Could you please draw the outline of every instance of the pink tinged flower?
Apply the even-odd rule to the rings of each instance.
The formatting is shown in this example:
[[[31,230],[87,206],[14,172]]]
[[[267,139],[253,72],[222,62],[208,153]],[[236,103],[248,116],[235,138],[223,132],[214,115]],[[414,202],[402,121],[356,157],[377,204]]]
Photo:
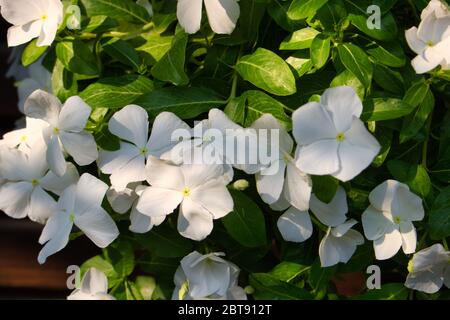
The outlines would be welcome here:
[[[416,230],[412,221],[421,221],[424,217],[424,211],[421,198],[410,191],[407,185],[393,180],[387,180],[372,191],[369,196],[370,205],[362,215],[362,221],[366,238],[373,241],[376,258],[379,260],[385,260],[393,257],[401,247],[405,254],[410,254],[415,252],[417,243]]]
[[[361,101],[355,92],[353,88],[344,86],[327,89],[322,96],[320,102],[311,102],[297,109],[293,115],[293,133],[299,149],[297,163],[298,168],[305,173],[315,175],[331,175],[344,182],[352,179],[369,166],[380,150],[380,146],[376,139],[370,134],[360,119],[363,107]]]
[[[74,225],[79,229],[92,241],[100,248],[104,248],[111,244],[119,235],[119,231],[114,221],[109,215],[101,206],[103,200],[105,196],[108,186],[100,180],[85,172],[80,178],[76,185],[72,185],[64,190],[58,202],[55,214],[48,220],[39,239],[39,243],[44,245],[39,254],[38,261],[42,265],[48,257],[61,250],[66,246],[69,240],[70,234]]]
[[[92,135],[84,130],[89,117],[91,113],[91,107],[86,104],[80,97],[76,96],[70,97],[63,106],[57,97],[41,90],[37,90],[30,95],[25,104],[25,114],[29,117],[45,121],[48,125],[44,130],[44,136],[47,146],[47,151],[46,158],[52,172],[59,176],[65,175],[67,167],[65,159],[65,153],[69,154],[78,165],[85,166],[94,162],[98,157],[97,145]]]
[[[205,239],[213,230],[213,220],[222,218],[232,211],[234,206],[232,198],[223,180],[223,165],[186,165],[176,166],[150,156],[146,167],[147,181],[150,185],[141,195],[136,208],[139,212],[152,218],[157,217],[162,218],[172,213],[176,208],[180,207],[178,219],[178,231],[186,238],[199,241]]]
[[[120,145],[120,149],[112,152],[101,150],[99,156],[98,165],[101,171],[105,174],[109,174],[111,182],[113,188],[120,192],[124,190],[129,183],[145,181],[145,168],[148,156],[152,156],[159,157],[171,149],[179,141],[172,141],[172,133],[178,129],[183,129],[190,130],[189,126],[172,113],[164,112],[158,115],[154,121],[151,135],[149,138],[149,127],[148,114],[142,107],[135,105],[129,105],[114,114],[109,123],[109,131],[121,139]]]
[[[8,29],[8,44],[11,48],[28,42],[37,37],[37,46],[50,46],[53,42],[56,36],[59,25],[62,23],[64,14],[63,9],[63,3],[59,0],[1,0],[0,5],[1,15],[13,26]]]

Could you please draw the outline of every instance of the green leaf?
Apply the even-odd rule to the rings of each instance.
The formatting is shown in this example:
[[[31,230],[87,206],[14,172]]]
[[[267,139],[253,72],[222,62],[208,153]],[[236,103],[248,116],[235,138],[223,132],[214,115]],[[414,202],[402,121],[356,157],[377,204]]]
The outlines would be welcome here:
[[[116,20],[139,24],[144,24],[148,23],[151,19],[147,11],[142,6],[138,5],[131,0],[80,0],[86,10],[86,12],[89,17],[98,16],[107,16]]]
[[[108,124],[103,122],[94,134],[94,137],[97,144],[100,149],[108,151],[116,151],[120,149],[120,139],[109,131]]]
[[[294,69],[295,69],[297,77],[301,77],[305,74],[309,72],[313,67],[313,65],[312,61],[310,57],[310,52],[307,50],[301,50],[296,52],[286,59],[286,62]]]
[[[190,119],[210,110],[210,109],[227,104],[217,93],[209,89],[196,87],[185,88],[177,87],[169,87],[167,88],[158,89],[140,97],[135,103],[145,108],[148,112],[150,116],[155,117],[160,113],[164,111],[172,112],[183,119]]]
[[[311,271],[309,277],[309,283],[312,289],[311,293],[315,295],[316,299],[320,299],[324,297],[327,291],[329,283],[331,278],[334,274],[338,266],[327,267],[325,268],[321,267],[320,262],[316,261],[311,267]]]
[[[389,171],[393,176],[397,180],[408,185],[411,190],[423,198],[426,198],[430,193],[432,188],[431,181],[428,174],[426,169],[421,165],[415,165],[399,160],[390,160],[387,164]]]
[[[120,278],[125,278],[129,276],[134,270],[135,264],[134,252],[133,247],[130,242],[124,240],[116,241],[106,249],[108,258],[111,262]]]
[[[355,297],[352,299],[359,300],[406,300],[408,296],[408,290],[403,283],[391,283],[389,284],[382,285],[380,289],[376,289],[370,290],[364,294]]]
[[[82,29],[84,32],[95,33],[103,33],[112,29],[118,26],[119,24],[113,19],[107,16],[94,16],[82,22]]]
[[[361,82],[366,88],[369,88],[372,80],[373,67],[367,55],[362,49],[355,45],[350,43],[338,45],[338,50],[340,59],[346,69],[353,73]]]
[[[173,229],[166,223],[162,225],[154,228],[149,233],[137,235],[135,237],[140,244],[154,255],[165,258],[185,257],[192,249],[192,243],[187,239],[181,236],[178,231]]]
[[[310,269],[310,267],[291,262],[284,261],[279,264],[272,270],[269,273],[270,275],[279,280],[285,282],[289,282],[293,280]]]
[[[89,86],[83,91],[80,93],[80,97],[86,101],[93,109],[102,107],[112,109],[121,108],[132,103],[141,96],[153,90],[153,85],[152,81],[142,76],[132,75],[127,75],[119,77],[101,79],[97,82]]]
[[[330,85],[330,87],[346,86],[351,86],[355,91],[358,95],[361,100],[364,100],[365,93],[365,89],[364,86],[354,74],[348,70],[344,70],[344,71],[337,75],[332,81]]]
[[[446,187],[448,188],[443,189],[440,193],[436,198],[429,213],[429,220],[428,224],[431,238],[435,240],[445,238],[450,236],[450,187]]]
[[[269,1],[251,0],[241,0],[239,4],[240,7],[241,17],[246,17],[246,19],[240,19],[240,30],[244,38],[250,41],[254,41],[258,36],[258,32],[260,25],[266,11],[267,3]]]
[[[244,126],[247,127],[251,125],[255,121],[260,118],[264,114],[271,114],[280,121],[281,124],[289,131],[292,127],[292,121],[290,117],[286,115],[285,111],[287,108],[285,105],[275,99],[264,93],[259,91],[252,90],[244,93],[247,100],[246,107],[246,114]]]
[[[161,60],[171,48],[174,37],[172,36],[161,36],[158,34],[153,34],[146,38],[147,42],[136,48],[137,51],[145,53],[144,58],[149,65],[153,65],[157,62]]]
[[[225,114],[234,122],[241,125],[244,125],[245,118],[246,104],[246,96],[245,94],[237,98],[232,99],[227,105],[224,110]]]
[[[391,149],[393,137],[393,131],[390,129],[386,128],[382,128],[376,132],[376,137],[381,146],[381,149],[377,157],[374,159],[373,164],[376,167],[380,167],[385,161]]]
[[[377,40],[386,41],[396,40],[398,32],[397,24],[394,17],[391,13],[387,13],[381,17],[381,28],[376,28],[370,29],[367,25],[367,21],[369,17],[367,14],[350,14],[349,18],[354,26],[367,35]]]
[[[189,79],[185,72],[186,47],[188,40],[188,35],[183,32],[179,32],[173,39],[171,48],[167,52],[153,67],[151,70],[152,75],[157,79],[163,81],[169,82],[177,86],[181,86],[185,85],[189,83]]]
[[[311,176],[313,183],[313,192],[316,197],[321,201],[325,203],[330,203],[333,199],[338,189],[339,185],[339,181],[331,176]]]
[[[95,76],[99,74],[99,70],[96,58],[94,54],[91,50],[88,45],[80,40],[76,40],[72,41],[64,41],[57,43],[56,48],[56,52],[58,59],[62,62],[66,69],[74,73],[91,76]]]
[[[46,51],[48,48],[48,46],[44,46],[38,47],[37,44],[37,39],[34,39],[26,46],[22,54],[21,61],[23,66],[26,67],[32,64],[38,60]]]
[[[401,46],[396,42],[391,42],[387,43],[372,43],[368,46],[366,51],[369,55],[373,57],[378,64],[383,64],[390,67],[399,68],[404,66],[406,62],[406,57],[404,52]]]
[[[255,247],[264,246],[267,242],[264,216],[260,208],[248,197],[244,193],[237,191],[231,191],[233,198],[235,207],[233,212],[224,217],[222,221],[229,235],[243,246],[252,248]]]
[[[296,90],[295,78],[286,62],[276,54],[266,49],[258,48],[253,54],[242,57],[238,62],[236,66],[236,69],[243,78],[259,88],[276,95],[284,96],[294,94]]]
[[[282,50],[298,50],[310,48],[314,39],[320,32],[310,27],[307,27],[294,32],[289,36],[281,42],[279,49]]]
[[[292,32],[298,30],[300,26],[299,22],[289,18],[287,12],[291,2],[279,0],[274,0],[269,3],[267,10],[268,13],[277,24],[287,31]]]
[[[322,34],[316,36],[312,42],[311,47],[311,58],[314,65],[317,69],[321,69],[327,62],[330,55],[330,46],[331,42],[330,38]]]
[[[137,72],[141,71],[141,59],[140,57],[131,44],[123,40],[115,38],[110,39],[110,40],[103,42],[102,46],[105,52],[111,57],[119,62],[132,67]]]
[[[429,90],[425,98],[416,109],[416,110],[405,118],[400,132],[400,143],[403,143],[409,140],[415,136],[425,124],[427,120],[432,112],[434,108],[435,100],[433,94],[431,90]]]
[[[292,284],[278,280],[273,276],[269,274],[263,273],[254,273],[250,275],[249,280],[250,284],[255,290],[253,297],[257,300],[305,300],[312,299],[312,295],[307,291],[296,286]]]
[[[316,13],[328,0],[293,0],[289,8],[287,13],[289,18],[293,20],[300,20],[308,18],[313,18]]]
[[[361,118],[365,121],[378,121],[396,119],[404,116],[411,113],[414,109],[410,105],[399,99],[393,98],[373,98],[365,101],[364,106],[363,112]]]
[[[61,61],[57,60],[53,69],[52,76],[52,91],[54,95],[55,95],[63,102],[72,96],[76,95],[78,91],[78,85],[73,73],[67,70],[61,62]]]
[[[320,23],[327,32],[337,33],[340,30],[343,23],[347,18],[347,11],[345,6],[342,0],[328,0],[317,12],[316,17],[320,22]]]
[[[408,90],[402,100],[413,108],[415,108],[419,106],[423,101],[427,95],[430,89],[428,82],[421,81],[414,83]]]
[[[376,65],[374,71],[374,79],[375,83],[385,90],[393,93],[399,96],[403,96],[405,90],[404,87],[404,82],[402,77],[400,73],[382,65]]]
[[[136,286],[139,291],[140,294],[144,300],[152,300],[152,296],[156,288],[156,282],[154,278],[153,277],[143,276],[138,276],[136,279]]]

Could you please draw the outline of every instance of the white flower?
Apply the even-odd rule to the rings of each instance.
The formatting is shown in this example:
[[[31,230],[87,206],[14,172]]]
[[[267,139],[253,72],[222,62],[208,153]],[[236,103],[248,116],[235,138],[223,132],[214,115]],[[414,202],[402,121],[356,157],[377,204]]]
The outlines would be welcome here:
[[[427,6],[422,12],[421,15],[421,19],[423,20],[429,15],[433,13],[435,13],[436,17],[439,18],[450,16],[450,11],[449,7],[444,1],[440,0],[431,0]]]
[[[243,289],[238,286],[238,278],[240,270],[236,265],[221,258],[225,253],[211,253],[206,255],[202,255],[195,251],[182,259],[180,265],[175,274],[174,280],[176,287],[173,293],[172,300],[246,300],[247,298]]]
[[[116,300],[114,297],[108,294],[108,282],[107,278],[105,274],[99,270],[95,268],[90,268],[85,274],[82,279],[80,288],[75,289],[67,298],[67,300]]]
[[[152,17],[154,13],[153,14],[153,9],[152,5],[149,0],[137,0],[136,3],[141,6],[145,8],[148,13],[150,17]]]
[[[5,179],[5,184],[0,187],[0,210],[4,211],[8,216],[18,219],[24,218],[27,216],[32,220],[41,223],[45,223],[48,218],[53,214],[56,208],[56,201],[46,191],[59,195],[67,187],[77,181],[78,177],[78,173],[76,169],[72,164],[68,164],[66,174],[59,178],[49,170],[45,157],[46,148],[44,142],[36,142],[27,153],[17,149],[3,149],[0,158],[0,176]]]
[[[308,211],[301,211],[292,206],[284,214],[279,217],[277,224],[279,230],[284,240],[292,242],[303,242],[310,238],[313,232],[312,222]],[[346,215],[348,211],[348,207],[345,190],[341,187],[339,187],[332,201],[328,204],[320,201],[313,193],[311,196],[310,205],[310,209],[318,219],[319,221],[327,226],[336,227],[342,224],[346,221]]]
[[[101,171],[106,174],[110,174],[111,185],[118,191],[124,190],[129,183],[145,181],[145,172],[146,158],[151,155],[156,157],[160,157],[164,153],[171,149],[179,141],[171,141],[172,132],[178,129],[183,129],[190,130],[189,126],[172,113],[167,112],[163,112],[157,116],[154,122],[150,139],[148,134],[149,130],[148,114],[142,107],[135,105],[129,105],[113,115],[109,123],[109,131],[121,139],[119,150],[111,152],[101,150],[100,152],[98,164]]]
[[[119,231],[114,221],[101,206],[103,199],[108,188],[106,184],[89,174],[85,173],[80,178],[76,185],[72,185],[64,190],[58,202],[56,212],[47,222],[39,239],[39,243],[44,245],[39,254],[38,259],[39,264],[43,264],[49,256],[61,250],[67,245],[73,225],[77,227],[100,248],[105,248],[115,240],[119,235]]]
[[[270,164],[267,168],[256,174],[256,181],[257,189],[263,201],[269,204],[273,204],[283,197],[290,204],[299,210],[308,210],[312,187],[312,183],[310,177],[299,170],[295,163],[295,159],[293,159],[291,155],[294,145],[293,140],[284,128],[280,124],[278,120],[269,114],[265,114],[252,124],[252,128],[259,130],[263,129],[274,130],[278,130],[279,134],[279,153]],[[266,143],[271,144],[271,138],[268,138]]]
[[[203,3],[204,1],[209,23],[214,32],[220,34],[231,34],[235,28],[238,19],[240,14],[240,7],[236,0],[178,0],[177,9],[177,13],[178,21],[187,33],[193,34],[200,30],[202,17],[202,11]]]
[[[300,170],[308,174],[319,175],[331,175],[344,182],[352,179],[369,166],[380,150],[380,145],[368,131],[360,119],[363,107],[361,101],[352,87],[344,87],[329,88],[324,92],[319,103],[311,102],[296,110],[293,115],[293,133],[299,148],[297,165]]]
[[[4,135],[3,138],[2,143],[10,148],[17,148],[22,151],[28,152],[32,146],[37,144],[39,141],[43,142],[43,138],[42,133],[44,129],[48,126],[46,122],[38,119],[28,118],[25,119],[26,123],[26,128],[12,131]]]
[[[20,45],[26,43],[35,38],[38,38],[37,46],[50,46],[54,40],[59,26],[63,20],[63,3],[59,0],[0,0],[1,15],[13,26],[8,29],[8,44],[10,47]]]
[[[186,165],[176,166],[150,156],[146,167],[147,175],[147,180],[150,185],[141,195],[137,205],[137,210],[142,213],[151,217],[163,217],[171,213],[180,205],[178,220],[178,230],[184,237],[199,241],[207,237],[213,229],[213,220],[222,218],[233,210],[233,200],[223,181],[223,165]]]
[[[405,35],[409,46],[418,56],[412,60],[412,65],[418,74],[422,74],[431,71],[439,65],[441,65],[444,70],[450,69],[450,15],[438,18],[436,13],[434,11],[425,16],[418,28],[414,27],[406,31]]]
[[[48,127],[44,131],[44,138],[48,146],[46,158],[52,171],[59,176],[65,175],[66,167],[64,152],[68,153],[78,165],[83,166],[88,165],[95,161],[98,157],[97,145],[92,135],[84,130],[86,124],[91,112],[91,108],[79,96],[74,96],[69,98],[63,106],[57,98],[50,94],[41,90],[37,90],[30,95],[25,104],[25,114],[29,117],[43,120],[48,123]]]
[[[24,106],[27,99],[34,91],[40,89],[49,93],[52,93],[51,73],[42,65],[42,59],[28,66],[28,77],[16,83],[18,91],[19,103],[19,110],[24,114]]]
[[[137,202],[140,196],[146,187],[137,183],[130,183],[124,191],[118,191],[111,187],[106,194],[108,200],[114,211],[120,214],[124,214],[131,209],[130,217],[131,223],[129,230],[136,233],[145,233],[151,230],[154,226],[158,226],[165,220],[165,216],[157,217],[150,217],[139,212],[136,208]]]
[[[417,239],[416,238],[416,231],[412,221],[421,221],[424,217],[424,211],[421,199],[410,191],[407,185],[393,180],[388,180],[378,186],[370,193],[369,198],[371,204],[362,215],[362,221],[366,238],[373,241],[376,258],[379,260],[384,260],[393,257],[398,251],[401,246],[405,254],[410,254],[415,252]]]
[[[322,240],[319,246],[319,254],[322,267],[329,267],[337,264],[340,262],[347,263],[355,252],[358,245],[362,245],[364,242],[363,236],[358,232],[351,229],[358,222],[352,219],[334,228],[329,227],[325,236]]]
[[[440,290],[440,289],[444,283],[447,288],[450,288],[450,252],[445,250],[441,244],[434,244],[434,245],[415,253],[408,266],[409,273],[405,282],[405,286],[409,288],[431,294],[435,293]]]
[[[20,81],[28,77],[28,69],[23,66],[21,62],[21,59],[25,45],[21,45],[13,48],[12,49],[8,58],[8,61],[9,67],[7,71],[6,76],[8,78],[12,78],[16,81]]]

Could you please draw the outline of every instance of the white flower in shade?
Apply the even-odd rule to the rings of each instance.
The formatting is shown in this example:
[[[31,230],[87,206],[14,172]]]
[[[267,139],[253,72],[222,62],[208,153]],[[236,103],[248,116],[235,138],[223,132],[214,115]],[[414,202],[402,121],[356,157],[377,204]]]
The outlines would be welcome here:
[[[154,14],[152,5],[149,0],[137,0],[136,3],[141,6],[145,8],[151,18],[153,15]]]
[[[238,286],[238,280],[240,269],[234,264],[221,258],[225,253],[213,253],[202,255],[195,251],[182,259],[180,265],[175,274],[174,280],[176,287],[173,293],[172,300],[246,300],[247,298],[243,289]]]
[[[146,168],[147,180],[151,187],[146,188],[140,197],[137,206],[138,211],[152,218],[157,217],[161,218],[171,213],[179,206],[178,230],[184,237],[199,241],[207,237],[213,229],[213,220],[222,218],[232,211],[234,206],[232,198],[223,180],[223,165],[186,165],[176,166],[150,156]]]
[[[130,183],[124,191],[118,191],[113,188],[109,189],[106,195],[109,202],[114,211],[120,214],[124,214],[131,210],[130,217],[131,223],[129,230],[136,233],[145,233],[151,230],[154,226],[158,226],[165,220],[165,216],[157,217],[150,217],[139,212],[136,208],[137,202],[140,196],[146,187],[137,183]]]
[[[450,16],[450,9],[448,5],[445,1],[439,0],[431,0],[427,6],[422,12],[421,15],[421,19],[423,20],[428,16],[433,13],[435,14],[437,18],[440,18]]]
[[[22,46],[18,46],[11,49],[8,59],[9,68],[8,69],[6,75],[7,78],[12,78],[16,81],[20,81],[27,78],[29,74],[28,72],[28,68],[26,68],[22,65],[21,60],[21,59],[25,45],[20,45]]]
[[[13,26],[8,29],[8,45],[11,47],[20,45],[26,43],[35,38],[38,38],[37,42],[37,46],[50,46],[54,41],[59,26],[63,20],[63,3],[59,0],[0,0],[1,15]]]
[[[450,252],[445,250],[441,244],[434,244],[434,245],[415,253],[408,266],[409,273],[405,282],[405,286],[409,288],[431,294],[438,292],[444,283],[447,288],[450,288]]]
[[[0,210],[4,211],[8,216],[18,219],[28,217],[32,220],[43,224],[54,212],[56,208],[56,201],[46,192],[49,191],[59,196],[62,190],[77,181],[78,177],[78,173],[75,167],[71,164],[67,165],[68,169],[65,175],[59,177],[49,171],[48,165],[45,159],[45,153],[46,151],[44,142],[38,142],[31,147],[27,153],[17,149],[4,149],[0,157],[0,176],[5,179],[5,184],[0,187]]]
[[[417,240],[416,237],[416,230],[412,222],[415,221],[421,221],[424,217],[424,210],[421,198],[411,192],[407,185],[393,180],[387,180],[375,188],[369,195],[370,205],[362,215],[362,221],[365,235],[368,240],[373,240],[375,255],[378,260],[384,260],[393,257],[401,247],[405,254],[410,254],[415,252]]]
[[[355,252],[358,245],[362,245],[364,242],[363,236],[358,232],[351,229],[358,222],[352,219],[336,227],[329,228],[325,236],[321,241],[319,248],[319,254],[322,267],[329,267],[337,264],[340,262],[347,263]]]
[[[370,134],[360,119],[363,107],[361,101],[352,87],[343,86],[327,89],[321,97],[320,102],[311,102],[297,109],[293,115],[293,133],[299,149],[297,164],[300,170],[308,174],[319,175],[331,175],[344,182],[352,179],[369,166],[380,150],[380,146],[376,139]]]
[[[409,46],[418,55],[412,61],[412,66],[418,74],[422,74],[428,72],[441,65],[442,69],[446,70],[450,69],[450,15],[447,15],[440,18],[437,17],[436,12],[432,12],[423,19],[418,28],[414,27],[406,31],[405,35]]]
[[[237,0],[178,0],[177,9],[177,13],[178,21],[187,33],[193,34],[200,30],[202,17],[203,2],[204,2],[209,24],[214,32],[220,34],[231,34],[235,28],[238,19],[240,14],[240,8]]]
[[[64,190],[57,204],[56,213],[47,221],[38,242],[44,246],[39,253],[38,262],[43,265],[48,257],[61,250],[67,245],[71,231],[74,225],[79,228],[82,232],[100,248],[105,248],[115,240],[119,235],[119,231],[114,221],[101,206],[103,200],[108,187],[105,183],[89,174],[85,173],[80,178],[76,185],[72,185]]]
[[[263,201],[269,204],[273,204],[283,197],[291,205],[297,209],[303,211],[308,210],[312,187],[312,183],[310,177],[299,170],[296,165],[295,160],[291,155],[294,145],[293,140],[284,128],[280,124],[278,120],[269,114],[265,114],[253,123],[251,127],[257,130],[267,129],[269,134],[274,134],[274,130],[278,131],[279,140],[276,142],[279,146],[277,155],[273,158],[268,167],[256,174],[256,181],[257,189]],[[272,141],[271,137],[268,137],[267,144],[273,148],[275,144]]]
[[[313,228],[311,218],[307,210],[305,211],[301,211],[294,207],[290,207],[284,214],[279,217],[277,224],[279,230],[284,240],[292,242],[303,242],[310,238],[313,232]],[[325,203],[321,201],[313,194],[311,196],[310,205],[310,209],[318,219],[322,223],[327,226],[336,227],[342,224],[346,221],[346,215],[348,211],[348,207],[345,190],[341,187],[339,187],[336,194],[330,203]]]
[[[42,59],[28,66],[28,76],[24,79],[16,83],[18,91],[19,102],[18,103],[20,112],[24,113],[24,106],[27,99],[32,93],[39,89],[49,93],[52,93],[51,73],[41,64]]]
[[[116,300],[114,297],[108,294],[108,282],[107,278],[105,274],[99,270],[95,268],[90,268],[85,274],[81,282],[81,286],[73,291],[67,298],[67,300]]]
[[[68,153],[78,165],[83,166],[88,165],[95,161],[98,157],[97,145],[92,135],[84,130],[91,112],[91,107],[86,104],[80,97],[76,96],[70,97],[63,106],[57,97],[41,90],[37,90],[30,95],[25,104],[25,114],[29,117],[43,120],[48,123],[48,127],[44,129],[44,138],[47,144],[47,153],[46,158],[51,170],[58,176],[64,175],[66,171],[66,164],[64,152]]]
[[[40,142],[43,142],[43,131],[48,125],[45,121],[37,119],[29,118],[25,118],[26,126],[24,129],[20,129],[12,131],[4,135],[3,138],[2,143],[10,148],[17,148],[22,151],[27,152],[30,150],[31,146],[35,145]]]
[[[172,113],[167,112],[163,112],[157,116],[154,122],[151,135],[149,139],[149,127],[148,114],[142,107],[135,105],[129,105],[114,114],[109,123],[109,131],[121,139],[119,150],[111,152],[107,151],[100,151],[98,164],[101,171],[106,174],[111,174],[110,178],[113,188],[119,191],[124,190],[129,183],[136,182],[140,182],[145,180],[145,168],[147,156],[151,156],[159,157],[179,142],[177,141],[172,141],[172,132],[178,129],[183,129],[190,130],[189,126]]]

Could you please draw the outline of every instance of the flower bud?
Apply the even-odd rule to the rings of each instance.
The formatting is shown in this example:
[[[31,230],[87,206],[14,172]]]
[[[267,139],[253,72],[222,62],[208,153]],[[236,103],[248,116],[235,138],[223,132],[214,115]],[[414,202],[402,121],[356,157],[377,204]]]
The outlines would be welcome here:
[[[246,190],[249,186],[249,182],[248,181],[244,179],[242,179],[235,181],[233,184],[233,188],[239,191],[242,191]]]
[[[66,24],[67,28],[71,30],[77,30],[81,29],[81,13],[80,8],[76,5],[71,5],[67,8],[66,13],[67,17]]]

